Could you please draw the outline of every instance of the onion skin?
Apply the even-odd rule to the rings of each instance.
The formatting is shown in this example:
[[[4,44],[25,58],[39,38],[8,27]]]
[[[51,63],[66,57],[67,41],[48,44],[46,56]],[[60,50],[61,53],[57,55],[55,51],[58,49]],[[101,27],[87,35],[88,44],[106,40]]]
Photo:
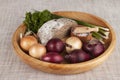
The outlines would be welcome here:
[[[96,57],[100,55],[105,51],[105,47],[104,46],[100,41],[96,40],[90,40],[92,41],[84,42],[83,46],[83,50],[87,52],[93,56],[94,57]]]
[[[82,50],[78,49],[79,50],[75,50],[66,55],[65,56],[66,61],[70,63],[77,63],[87,61],[91,59],[91,56],[89,54]]]
[[[69,53],[74,50],[77,49],[81,49],[82,47],[82,41],[77,37],[69,37],[66,41],[67,46],[66,47],[66,51]]]
[[[45,55],[40,59],[43,61],[54,63],[59,63],[63,62],[64,59],[63,58],[59,53],[55,52],[47,52],[49,53],[45,53],[47,54]]]
[[[37,39],[33,36],[27,36],[23,37],[20,41],[20,45],[23,50],[28,51],[29,51],[29,48],[33,45],[38,43]]]
[[[41,59],[42,56],[46,54],[46,50],[45,46],[44,46],[41,44],[34,44],[29,50],[29,55],[35,58]]]
[[[46,45],[46,48],[48,52],[55,52],[59,53],[63,52],[63,51],[65,47],[65,45],[61,39],[57,38],[52,38],[54,39],[49,40]]]

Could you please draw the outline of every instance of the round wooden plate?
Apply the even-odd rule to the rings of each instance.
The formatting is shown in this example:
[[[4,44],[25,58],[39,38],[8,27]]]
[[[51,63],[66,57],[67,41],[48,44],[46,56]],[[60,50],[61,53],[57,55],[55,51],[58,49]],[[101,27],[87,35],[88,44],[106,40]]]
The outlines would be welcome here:
[[[110,29],[110,37],[106,42],[108,46],[108,47],[105,52],[96,58],[85,62],[73,64],[58,64],[50,63],[42,61],[39,60],[32,57],[28,55],[20,48],[19,43],[20,38],[19,37],[20,33],[24,33],[26,29],[26,26],[23,24],[18,27],[13,36],[12,41],[12,42],[14,49],[15,50],[17,55],[27,64],[34,68],[45,72],[59,74],[74,74],[84,72],[94,68],[95,67],[99,65],[107,59],[108,57],[112,52],[115,46],[116,41],[115,34],[112,28],[107,22],[100,18],[90,14],[81,12],[67,11],[61,11],[57,12],[54,12],[54,14],[55,14],[75,19],[80,20],[91,23],[93,24],[102,26],[107,27]]]

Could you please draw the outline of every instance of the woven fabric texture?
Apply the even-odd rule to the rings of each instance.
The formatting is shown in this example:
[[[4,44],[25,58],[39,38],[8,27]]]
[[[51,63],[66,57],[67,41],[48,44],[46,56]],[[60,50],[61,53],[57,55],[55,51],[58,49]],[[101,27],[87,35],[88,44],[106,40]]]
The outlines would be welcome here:
[[[120,80],[120,35],[119,36],[120,32],[120,0],[0,0],[0,80]],[[43,9],[47,9],[51,11],[78,11],[90,13],[100,17],[106,20],[112,26],[115,31],[117,39],[117,42],[115,50],[114,49],[113,53],[103,64],[96,68],[90,71],[84,73],[72,75],[62,75],[50,74],[39,71],[30,67],[19,59],[20,58],[16,55],[12,45],[12,38],[13,34],[17,28],[22,22],[24,19],[25,14],[27,11],[40,10],[45,10]]]

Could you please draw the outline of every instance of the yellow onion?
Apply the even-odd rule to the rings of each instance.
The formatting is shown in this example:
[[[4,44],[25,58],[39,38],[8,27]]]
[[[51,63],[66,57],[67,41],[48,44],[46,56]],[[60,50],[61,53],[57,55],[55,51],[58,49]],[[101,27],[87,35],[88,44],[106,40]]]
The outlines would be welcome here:
[[[45,46],[44,46],[41,44],[34,44],[29,50],[29,55],[35,58],[41,59],[42,56],[46,54],[46,50]]]
[[[66,51],[69,53],[74,50],[77,49],[81,49],[82,45],[82,44],[81,40],[77,37],[69,37],[66,41]]]
[[[22,38],[21,37],[20,44],[21,48],[26,51],[28,51],[31,46],[38,43],[37,39],[33,36],[26,36]]]

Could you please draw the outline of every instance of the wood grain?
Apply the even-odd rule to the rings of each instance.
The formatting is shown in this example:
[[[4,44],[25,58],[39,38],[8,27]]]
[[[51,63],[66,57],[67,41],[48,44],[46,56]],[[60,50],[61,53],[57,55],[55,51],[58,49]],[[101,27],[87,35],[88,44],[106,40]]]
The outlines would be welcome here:
[[[116,41],[115,34],[112,28],[107,22],[100,18],[90,14],[81,12],[60,11],[61,12],[54,12],[54,14],[55,14],[71,18],[79,20],[81,20],[94,24],[104,26],[109,28],[110,30],[110,37],[108,41],[107,39],[107,44],[109,44],[109,46],[105,52],[103,54],[96,58],[85,62],[74,64],[58,64],[50,63],[42,61],[36,59],[31,57],[28,55],[23,51],[21,49],[19,45],[19,35],[20,33],[24,33],[26,28],[26,26],[24,24],[20,25],[16,31],[15,32],[12,39],[12,43],[14,47],[14,51],[15,50],[17,55],[26,63],[32,67],[45,72],[59,74],[74,74],[84,72],[94,68],[95,67],[99,65],[107,59],[108,57],[112,52],[114,48]]]

